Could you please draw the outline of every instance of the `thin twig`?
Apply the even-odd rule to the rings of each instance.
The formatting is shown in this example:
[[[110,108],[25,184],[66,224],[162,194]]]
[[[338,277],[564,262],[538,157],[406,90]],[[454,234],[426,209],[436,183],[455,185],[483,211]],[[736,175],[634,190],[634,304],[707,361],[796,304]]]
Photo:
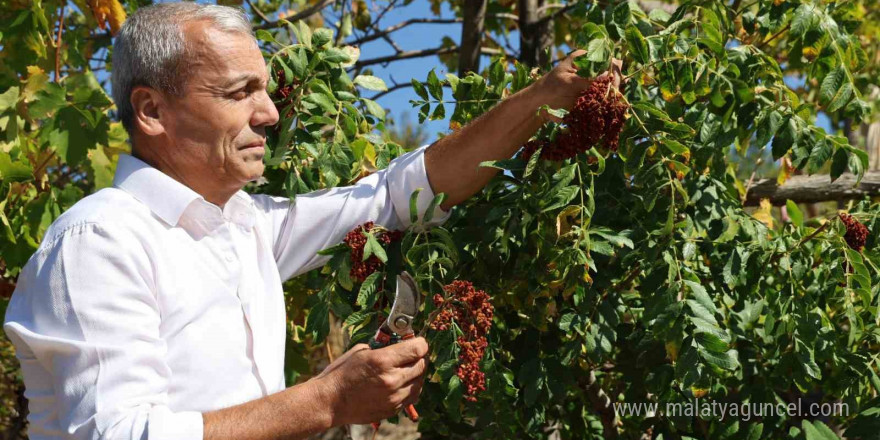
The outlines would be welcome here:
[[[334,2],[334,0],[323,0],[291,16],[274,21],[269,21],[266,23],[253,27],[254,30],[269,29],[283,26],[296,21],[307,18],[319,12],[324,8]]]
[[[251,0],[246,0],[247,3],[253,12],[257,15],[265,22],[270,22],[271,20],[260,10],[253,4]]]
[[[409,19],[386,28],[380,31],[365,36],[347,43],[348,45],[357,46],[383,37],[391,33],[413,24],[451,24],[463,21],[459,18],[447,19],[417,18]]]
[[[756,165],[755,169],[751,174],[746,186],[744,193],[741,199],[741,204],[745,205],[747,198],[748,192],[752,185],[757,172],[759,168],[763,161],[763,156],[756,161]]]
[[[761,49],[788,30],[790,27],[790,23],[783,28],[778,32],[772,36],[768,39],[762,42],[755,46],[759,49]]]
[[[60,11],[59,23],[55,47],[56,52],[55,55],[55,81],[57,84],[60,80],[60,57],[62,41],[62,37],[64,26],[64,15],[65,11],[66,3],[62,3]]]
[[[550,21],[561,15],[566,13],[578,5],[578,2],[575,2],[559,9],[548,15],[537,20],[536,24],[541,24],[545,22]]]

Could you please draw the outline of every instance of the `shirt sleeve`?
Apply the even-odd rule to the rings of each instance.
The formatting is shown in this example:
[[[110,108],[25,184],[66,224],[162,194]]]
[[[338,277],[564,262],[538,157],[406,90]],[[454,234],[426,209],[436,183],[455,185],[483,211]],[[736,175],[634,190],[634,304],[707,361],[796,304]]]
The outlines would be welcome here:
[[[317,255],[318,251],[341,242],[347,232],[368,221],[372,221],[389,229],[405,229],[410,226],[410,197],[415,190],[420,189],[416,204],[419,218],[423,218],[435,195],[428,180],[424,160],[426,145],[394,159],[386,169],[378,171],[362,179],[352,186],[333,188],[297,196],[293,204],[285,197],[254,196],[257,207],[269,216],[272,227],[274,253],[282,281],[326,264],[329,257]],[[426,225],[435,225],[443,222],[452,214],[436,206],[431,221]]]
[[[74,439],[103,439],[194,440],[203,438],[202,413],[193,411],[173,412],[168,405],[168,385],[171,372],[164,360],[166,345],[160,334],[160,313],[154,290],[152,266],[145,248],[132,232],[115,225],[80,224],[65,231],[54,242],[45,244],[31,259],[22,272],[7,311],[4,330],[14,345],[23,375],[31,420],[43,420],[51,432],[32,432],[32,435],[52,434]]]

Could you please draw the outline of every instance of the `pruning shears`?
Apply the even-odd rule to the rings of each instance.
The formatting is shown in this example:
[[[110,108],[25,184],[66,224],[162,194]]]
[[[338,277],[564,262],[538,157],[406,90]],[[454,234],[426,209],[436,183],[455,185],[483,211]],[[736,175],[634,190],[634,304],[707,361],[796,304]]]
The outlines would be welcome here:
[[[416,282],[408,272],[402,271],[397,277],[396,291],[390,314],[369,342],[370,349],[382,348],[411,338],[415,336],[412,326],[413,321],[419,309],[421,293]],[[405,407],[405,412],[409,419],[415,422],[418,421],[419,416],[412,404]],[[372,425],[374,429],[378,429],[380,423],[375,421]]]

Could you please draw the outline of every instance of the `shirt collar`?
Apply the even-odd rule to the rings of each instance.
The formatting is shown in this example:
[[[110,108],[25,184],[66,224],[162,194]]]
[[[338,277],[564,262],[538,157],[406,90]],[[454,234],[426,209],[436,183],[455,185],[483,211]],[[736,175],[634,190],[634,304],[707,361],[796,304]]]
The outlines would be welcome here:
[[[222,211],[216,206],[206,201],[201,195],[157,169],[139,159],[127,154],[120,154],[114,178],[113,185],[127,192],[144,204],[166,223],[172,226],[177,226],[188,207],[196,200],[215,208],[215,212],[219,215],[221,222],[223,217],[227,217],[234,222],[250,228],[253,224],[253,200],[243,191],[238,191],[226,204]]]

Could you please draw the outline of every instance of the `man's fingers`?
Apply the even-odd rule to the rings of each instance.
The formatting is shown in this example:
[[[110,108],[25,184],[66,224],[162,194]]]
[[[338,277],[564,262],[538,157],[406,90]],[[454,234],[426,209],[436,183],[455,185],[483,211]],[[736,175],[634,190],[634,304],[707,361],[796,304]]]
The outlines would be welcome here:
[[[427,368],[427,360],[423,358],[409,365],[403,366],[398,369],[401,374],[401,381],[404,383],[409,382],[416,379],[420,379],[424,374]]]
[[[403,406],[416,403],[424,383],[424,379],[421,375],[407,382],[396,391],[392,397],[393,401],[401,401]]]
[[[412,364],[427,355],[428,351],[428,346],[426,340],[422,337],[415,337],[381,349],[383,356],[387,356],[391,366],[400,367]]]
[[[567,58],[569,58],[572,60],[581,56],[587,53],[587,51],[582,49],[578,49],[570,53]]]

